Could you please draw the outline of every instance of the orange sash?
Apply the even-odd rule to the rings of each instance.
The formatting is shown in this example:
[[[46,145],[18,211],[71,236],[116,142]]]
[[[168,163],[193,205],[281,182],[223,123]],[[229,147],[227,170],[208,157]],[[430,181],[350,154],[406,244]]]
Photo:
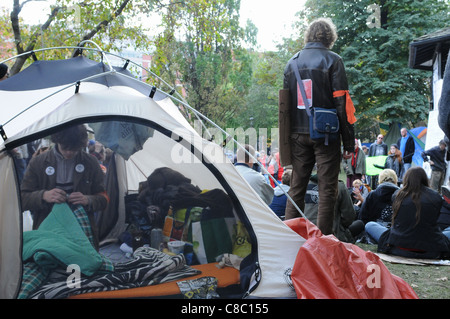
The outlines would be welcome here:
[[[333,97],[340,97],[346,95],[346,106],[347,120],[349,123],[350,124],[354,124],[357,120],[354,114],[356,110],[352,101],[348,90],[341,90],[333,92]]]

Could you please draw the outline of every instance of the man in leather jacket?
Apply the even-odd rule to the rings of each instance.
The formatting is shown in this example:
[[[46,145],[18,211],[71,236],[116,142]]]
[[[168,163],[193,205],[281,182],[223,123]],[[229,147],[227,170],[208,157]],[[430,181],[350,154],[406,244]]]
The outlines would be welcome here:
[[[290,148],[293,171],[289,195],[303,212],[305,204],[304,200],[309,180],[313,167],[317,164],[318,185],[320,195],[317,225],[324,235],[332,233],[334,210],[338,188],[338,181],[341,159],[341,138],[343,143],[344,158],[348,158],[354,151],[355,138],[353,125],[356,120],[354,116],[354,107],[348,92],[348,83],[343,63],[340,56],[330,50],[337,38],[335,27],[330,19],[320,18],[311,23],[305,35],[306,46],[291,58],[284,71],[284,90],[289,89],[290,113]],[[310,136],[309,119],[304,106],[299,103],[299,92],[295,75],[291,65],[292,61],[298,68],[301,77],[305,85],[310,106],[323,108],[336,109],[339,120],[340,132],[340,138],[330,141],[328,145],[321,141],[312,140]],[[298,217],[299,213],[293,204],[288,199],[286,211],[286,219]]]

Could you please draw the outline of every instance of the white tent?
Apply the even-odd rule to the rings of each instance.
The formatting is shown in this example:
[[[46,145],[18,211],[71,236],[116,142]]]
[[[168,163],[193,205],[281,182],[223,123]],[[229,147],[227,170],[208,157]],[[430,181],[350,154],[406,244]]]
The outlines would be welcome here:
[[[245,289],[254,297],[295,297],[295,291],[286,280],[285,272],[292,268],[299,249],[305,240],[282,222],[260,198],[239,174],[218,145],[203,139],[190,125],[173,101],[180,102],[169,95],[137,80],[125,68],[111,68],[108,64],[93,61],[82,56],[78,56],[70,59],[54,61],[36,61],[25,70],[0,83],[0,129],[3,140],[0,145],[0,260],[0,298],[15,298],[20,288],[22,272],[22,213],[20,201],[20,188],[10,150],[20,145],[49,135],[62,127],[78,123],[93,123],[115,121],[140,124],[151,129],[151,133],[141,149],[128,156],[115,155],[120,197],[117,211],[124,212],[124,194],[137,192],[139,185],[158,167],[168,167],[179,171],[202,189],[223,189],[232,200],[237,215],[247,228],[252,240],[252,259],[246,262],[246,270],[252,274],[251,283]],[[121,212],[115,227],[109,235],[114,237],[123,231],[124,218]]]

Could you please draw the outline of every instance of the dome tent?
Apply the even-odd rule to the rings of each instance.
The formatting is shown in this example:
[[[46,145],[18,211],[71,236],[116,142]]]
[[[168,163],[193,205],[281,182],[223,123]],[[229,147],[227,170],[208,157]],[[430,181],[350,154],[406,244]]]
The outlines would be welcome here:
[[[20,186],[11,150],[19,146],[48,136],[69,125],[88,124],[97,135],[102,124],[119,124],[127,128],[126,134],[110,141],[117,144],[114,169],[109,168],[107,172],[115,176],[118,196],[113,208],[103,219],[107,225],[103,234],[103,241],[116,240],[125,227],[125,196],[139,192],[140,183],[144,182],[158,168],[167,167],[181,173],[202,190],[219,189],[226,193],[232,203],[234,215],[244,226],[249,236],[251,251],[242,262],[239,269],[240,288],[239,293],[242,297],[255,298],[304,298],[306,291],[311,292],[307,297],[332,298],[343,294],[326,295],[331,291],[343,290],[354,298],[415,298],[414,292],[403,281],[390,275],[388,270],[374,254],[355,251],[351,245],[344,246],[333,236],[321,236],[320,231],[303,217],[286,223],[280,220],[239,174],[219,145],[203,138],[187,121],[174,102],[181,104],[199,116],[201,115],[184,102],[150,85],[139,81],[124,67],[112,67],[107,58],[108,53],[95,49],[102,55],[102,62],[96,62],[80,55],[66,60],[36,61],[21,72],[0,83],[0,96],[2,112],[0,112],[0,132],[3,140],[0,144],[0,253],[0,298],[17,298],[21,287],[23,259],[23,213],[21,207]],[[393,279],[389,285],[382,284],[384,290],[365,289],[364,296],[359,293],[361,284],[365,285],[372,275],[366,268],[367,264],[361,255],[371,256],[367,261],[382,266],[382,280]],[[136,295],[134,289],[122,289],[131,292],[127,294],[114,294],[123,290],[110,291],[109,298],[138,297],[151,297],[145,289],[144,294]],[[342,265],[352,269],[360,268],[358,282],[354,282],[353,271],[342,272]],[[321,270],[319,282],[308,282],[319,265]],[[342,251],[353,252],[354,262],[350,258],[342,260]],[[329,260],[327,256],[340,261],[329,268]],[[293,281],[290,277],[291,273],[300,273]],[[325,276],[330,270],[333,274],[331,279]],[[95,291],[91,298],[101,298]],[[215,274],[218,268],[213,265],[212,270]],[[312,250],[320,247],[319,253]],[[144,132],[138,139],[138,132]],[[206,271],[203,276],[212,275]],[[129,143],[134,139],[134,147]]]
[[[112,67],[107,63],[93,61],[81,55],[69,59],[52,61],[36,61],[21,72],[0,83],[0,95],[2,103],[0,122],[3,141],[0,145],[0,202],[3,208],[0,213],[0,298],[16,298],[21,285],[22,246],[22,219],[20,199],[20,188],[10,150],[26,143],[45,137],[66,126],[81,123],[86,124],[116,122],[132,123],[149,128],[150,135],[141,148],[125,156],[115,154],[119,195],[117,206],[117,221],[106,237],[115,238],[123,230],[124,218],[124,195],[135,192],[139,189],[139,183],[144,181],[158,167],[168,167],[182,173],[201,189],[221,189],[231,198],[236,215],[248,231],[252,245],[252,253],[241,266],[241,282],[247,283],[243,290],[257,297],[292,297],[296,294],[286,280],[286,271],[293,265],[297,252],[305,240],[283,223],[257,195],[235,169],[233,165],[226,157],[221,147],[204,139],[192,128],[174,103],[174,97],[134,78],[125,67]],[[107,54],[99,50],[103,58],[107,61]],[[242,276],[244,272],[249,275],[244,281]]]

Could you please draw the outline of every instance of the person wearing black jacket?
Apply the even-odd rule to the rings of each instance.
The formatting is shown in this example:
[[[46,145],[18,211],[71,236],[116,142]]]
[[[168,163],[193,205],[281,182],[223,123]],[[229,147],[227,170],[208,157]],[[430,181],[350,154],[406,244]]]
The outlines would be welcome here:
[[[441,186],[443,185],[446,172],[446,164],[445,160],[446,148],[446,144],[444,140],[439,141],[439,146],[436,146],[428,150],[422,152],[421,155],[425,162],[430,162],[431,170],[432,170],[430,182],[430,187],[440,193],[441,193]],[[429,155],[430,159],[427,159]]]
[[[408,136],[408,133],[406,128],[402,128],[400,132],[401,132],[401,136],[398,140],[397,143],[398,149],[402,152],[403,164],[403,171],[401,176],[401,180],[402,179],[407,170],[411,167],[412,161],[415,151],[415,144],[414,140],[412,136]]]
[[[375,167],[383,169],[387,168],[391,169],[396,173],[398,180],[398,184],[401,184],[401,178],[403,163],[401,155],[401,151],[398,148],[396,144],[392,144],[384,165],[385,166],[376,165],[378,164],[373,164]]]
[[[370,192],[364,201],[359,212],[358,219],[362,220],[366,224],[369,222],[376,222],[385,225],[390,225],[392,214],[392,194],[400,188],[397,185],[398,180],[395,172],[391,169],[385,169],[379,173],[379,183],[378,187]]]
[[[318,185],[320,194],[317,225],[323,234],[327,235],[333,233],[334,208],[338,191],[338,182],[341,160],[341,138],[345,158],[349,158],[354,151],[355,140],[353,123],[357,120],[354,115],[354,107],[350,97],[347,78],[343,61],[339,55],[330,50],[337,38],[336,27],[330,19],[319,18],[310,24],[305,35],[305,46],[290,59],[284,71],[283,91],[289,91],[288,113],[290,118],[285,125],[289,126],[290,159],[293,169],[289,195],[302,211],[305,205],[305,194],[314,165],[317,164]],[[327,146],[324,141],[318,141],[311,139],[310,134],[309,119],[305,105],[327,109],[336,109],[339,122],[340,138],[330,141]],[[299,71],[300,76],[305,85],[308,102],[304,101],[299,94],[295,68]],[[300,215],[295,206],[288,200],[286,210],[286,219],[294,218]]]

